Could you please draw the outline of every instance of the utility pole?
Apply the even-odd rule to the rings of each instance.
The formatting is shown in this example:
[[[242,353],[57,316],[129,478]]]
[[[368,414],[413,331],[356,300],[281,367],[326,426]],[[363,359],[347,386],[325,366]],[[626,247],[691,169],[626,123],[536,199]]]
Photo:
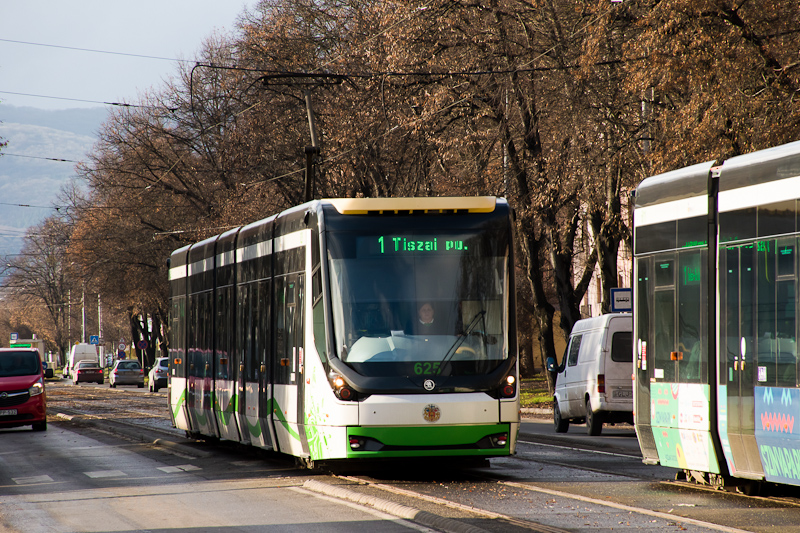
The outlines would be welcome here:
[[[320,152],[318,141],[314,114],[312,109],[311,94],[307,89],[304,94],[307,110],[311,139],[311,146],[305,146],[306,163],[304,201],[311,201],[314,197],[314,166],[315,158]]]

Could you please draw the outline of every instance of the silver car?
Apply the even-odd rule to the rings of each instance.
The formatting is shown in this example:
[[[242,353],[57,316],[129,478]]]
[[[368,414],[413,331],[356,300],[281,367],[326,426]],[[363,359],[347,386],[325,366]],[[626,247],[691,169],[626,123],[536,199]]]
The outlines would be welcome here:
[[[158,358],[153,366],[150,370],[148,376],[148,388],[150,392],[157,392],[161,388],[167,387],[168,382],[169,362],[168,358],[162,357],[163,358]]]
[[[117,360],[109,373],[109,387],[114,388],[118,385],[136,385],[140,388],[144,388],[144,373],[140,363],[136,360],[126,360]]]

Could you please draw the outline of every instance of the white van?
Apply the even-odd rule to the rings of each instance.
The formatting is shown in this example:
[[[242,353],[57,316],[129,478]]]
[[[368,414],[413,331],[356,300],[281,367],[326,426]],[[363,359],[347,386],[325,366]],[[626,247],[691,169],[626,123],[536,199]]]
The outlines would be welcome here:
[[[69,377],[77,365],[78,362],[86,360],[95,362],[99,362],[98,351],[95,345],[84,343],[76,343],[72,347],[67,359],[63,372],[63,377]]]
[[[555,431],[560,433],[567,432],[570,422],[579,423],[586,421],[588,435],[597,435],[601,433],[603,423],[633,422],[633,390],[632,383],[633,363],[632,334],[632,315],[625,313],[614,313],[592,318],[580,320],[573,327],[561,366],[557,367],[552,358],[547,361],[548,370],[558,372],[555,389],[553,409]]]

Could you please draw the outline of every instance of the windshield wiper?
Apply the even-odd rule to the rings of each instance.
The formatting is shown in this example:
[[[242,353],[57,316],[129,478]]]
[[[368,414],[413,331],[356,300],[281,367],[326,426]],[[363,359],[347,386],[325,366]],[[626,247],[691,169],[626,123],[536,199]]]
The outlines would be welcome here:
[[[457,351],[469,337],[475,327],[478,323],[484,319],[486,312],[485,310],[481,310],[473,317],[467,327],[462,334],[460,334],[448,350],[443,358],[440,362],[440,369],[450,360]],[[485,321],[484,323],[484,331],[485,329]]]

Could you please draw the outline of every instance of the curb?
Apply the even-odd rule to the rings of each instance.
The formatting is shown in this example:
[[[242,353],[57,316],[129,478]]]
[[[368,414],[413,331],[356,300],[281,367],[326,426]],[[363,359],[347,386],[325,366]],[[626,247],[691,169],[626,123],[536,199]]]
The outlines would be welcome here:
[[[488,533],[487,530],[472,526],[456,520],[444,517],[371,496],[362,494],[340,487],[334,486],[314,480],[309,480],[303,483],[303,488],[337,498],[349,500],[359,504],[369,506],[392,515],[415,522],[424,526],[433,528],[448,533]]]
[[[521,408],[520,411],[521,415],[534,416],[552,416],[553,412],[552,408]]]

